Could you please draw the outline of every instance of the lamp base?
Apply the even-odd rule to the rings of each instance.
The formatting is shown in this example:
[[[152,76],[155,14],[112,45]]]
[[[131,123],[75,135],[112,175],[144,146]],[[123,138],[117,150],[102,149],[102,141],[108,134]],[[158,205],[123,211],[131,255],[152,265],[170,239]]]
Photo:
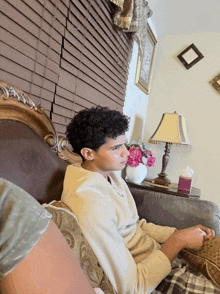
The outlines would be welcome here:
[[[172,183],[171,182],[167,177],[167,174],[165,173],[161,173],[157,175],[160,177],[155,178],[154,181],[155,184],[166,186],[170,186],[168,185]]]

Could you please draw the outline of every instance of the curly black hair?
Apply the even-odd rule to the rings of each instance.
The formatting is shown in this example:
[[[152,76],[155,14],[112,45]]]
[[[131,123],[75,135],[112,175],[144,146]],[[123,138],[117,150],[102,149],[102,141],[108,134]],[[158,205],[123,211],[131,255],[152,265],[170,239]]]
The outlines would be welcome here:
[[[110,138],[114,139],[119,136],[124,134],[128,130],[130,118],[115,110],[111,110],[107,107],[93,107],[90,109],[81,110],[78,114],[76,114],[67,127],[66,135],[68,140],[72,147],[74,152],[80,155],[84,159],[80,152],[82,148],[86,147],[90,148],[95,151],[97,151],[101,145],[106,144],[106,139]]]

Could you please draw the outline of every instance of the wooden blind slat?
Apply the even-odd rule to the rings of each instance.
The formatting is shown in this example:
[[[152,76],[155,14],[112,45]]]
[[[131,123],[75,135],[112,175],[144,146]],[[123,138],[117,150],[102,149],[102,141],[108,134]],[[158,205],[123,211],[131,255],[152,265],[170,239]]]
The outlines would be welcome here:
[[[106,89],[115,95],[123,99],[123,93],[121,93],[111,85],[111,79],[98,67],[87,58],[86,59],[85,55],[83,59],[81,59],[81,63],[77,60],[75,59],[74,54],[76,50],[71,50],[71,48],[68,50],[73,52],[70,55],[67,51],[63,50],[63,58],[79,70],[86,74],[95,81],[101,85]],[[105,81],[107,80],[108,82]]]
[[[64,48],[68,47],[70,51],[71,49],[76,51],[74,51],[75,57],[81,58],[82,53],[84,55],[92,61],[100,68],[105,72],[107,76],[110,76],[113,81],[114,82],[119,85],[119,80],[122,80],[122,82],[126,82],[126,73],[124,73],[122,77],[119,75],[117,70],[113,67],[109,61],[109,57],[106,53],[101,46],[99,48],[93,47],[89,41],[85,40],[83,45],[73,36],[74,32],[72,29],[73,27],[68,26],[68,22],[67,27],[72,30],[71,34],[67,31],[66,34],[66,40],[73,45],[71,46],[64,41]],[[101,54],[101,50],[105,54],[106,54],[105,56]],[[95,41],[97,46],[99,44]],[[90,41],[94,41],[92,40],[90,39]],[[96,57],[94,60],[94,56]]]
[[[55,113],[65,117],[72,118],[74,115],[74,111],[58,105],[56,104],[55,103],[53,107],[54,113]]]
[[[35,36],[6,16],[7,15],[2,14],[0,18],[0,25],[8,31],[13,35],[19,36],[21,40],[28,44],[36,50],[40,52],[56,63],[59,64],[60,60],[60,55],[53,50],[51,49],[49,50],[48,46],[45,44]]]
[[[51,13],[56,10],[56,15],[56,19],[60,22],[61,26],[62,24],[65,28],[66,22],[66,20],[67,14],[64,14],[60,11],[62,10],[59,5],[59,4],[63,2],[59,1],[58,1],[55,3],[59,6],[57,6],[58,10],[57,11],[56,9],[56,5],[54,5],[51,1],[47,0],[48,1],[42,0],[36,0],[33,2],[37,1],[38,2],[47,9],[47,11]],[[28,1],[30,0],[26,0]]]
[[[7,16],[12,19],[18,24],[22,27],[24,28],[39,39],[48,46],[49,44],[52,49],[59,54],[61,53],[61,48],[59,44],[41,29],[39,37],[39,27],[34,23],[28,19],[28,18],[6,1],[2,1],[1,3],[2,12]]]
[[[70,123],[71,119],[63,116],[61,116],[58,114],[52,113],[52,118],[53,122],[55,122],[66,126],[66,125]]]
[[[98,40],[102,47],[112,56],[113,60],[118,57],[118,50],[116,50],[112,49],[112,45],[114,49],[114,47],[111,43],[109,39],[106,39],[106,36],[103,40],[103,37],[101,33],[102,31],[102,29],[98,27],[98,30],[93,27],[90,22],[85,20],[83,13],[82,15],[74,6],[71,11],[69,15],[69,19],[73,25],[77,23],[77,27],[86,38],[88,38],[89,35],[95,37],[96,40]],[[121,52],[121,54],[124,54],[124,52]]]

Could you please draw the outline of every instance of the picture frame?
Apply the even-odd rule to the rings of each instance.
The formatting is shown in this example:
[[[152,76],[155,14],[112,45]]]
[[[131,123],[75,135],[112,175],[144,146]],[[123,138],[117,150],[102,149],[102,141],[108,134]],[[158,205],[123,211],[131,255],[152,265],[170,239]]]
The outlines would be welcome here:
[[[157,40],[148,22],[146,30],[144,30],[143,39],[146,40],[143,50],[143,56],[142,60],[140,54],[138,54],[138,58],[137,62],[135,80],[135,85],[137,85],[142,91],[148,95],[150,93],[150,89],[152,76],[155,57],[156,54]]]
[[[193,66],[199,61],[203,58],[204,58],[203,54],[199,51],[197,47],[193,44],[193,43],[184,50],[177,56],[178,58],[181,62],[186,68],[187,69],[191,68]]]
[[[220,73],[218,74],[209,82],[216,91],[220,94]]]

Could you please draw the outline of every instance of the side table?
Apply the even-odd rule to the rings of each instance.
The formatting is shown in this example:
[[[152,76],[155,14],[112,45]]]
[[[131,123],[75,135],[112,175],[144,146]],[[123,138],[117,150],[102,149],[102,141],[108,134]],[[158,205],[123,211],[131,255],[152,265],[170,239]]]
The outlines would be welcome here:
[[[129,187],[133,187],[142,190],[149,190],[151,191],[163,193],[181,197],[190,198],[199,199],[201,194],[201,190],[198,188],[192,187],[190,193],[187,193],[181,190],[178,190],[178,185],[176,184],[172,184],[167,187],[155,184],[152,181],[152,179],[146,179],[140,184],[133,183],[126,179],[126,183],[127,183]]]

